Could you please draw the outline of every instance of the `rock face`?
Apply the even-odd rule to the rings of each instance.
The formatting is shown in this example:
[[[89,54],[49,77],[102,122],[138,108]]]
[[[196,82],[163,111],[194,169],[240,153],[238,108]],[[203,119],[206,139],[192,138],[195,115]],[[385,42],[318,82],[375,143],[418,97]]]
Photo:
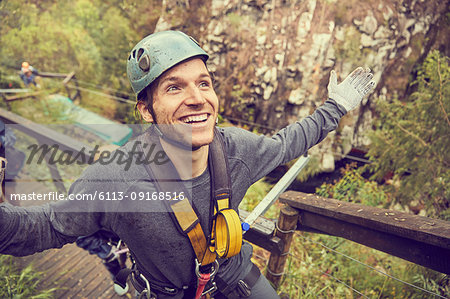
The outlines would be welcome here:
[[[342,80],[358,65],[372,68],[378,83],[375,91],[365,100],[361,106],[344,117],[338,130],[323,143],[311,150],[310,154],[317,155],[322,170],[332,171],[333,159],[339,159],[353,147],[364,149],[369,143],[365,133],[372,128],[374,101],[377,97],[388,100],[395,94],[404,99],[410,94],[406,84],[431,48],[439,48],[445,55],[450,55],[448,40],[450,22],[446,16],[450,1],[424,0],[396,1],[392,0],[370,1],[336,0],[241,0],[179,1],[163,0],[163,13],[158,22],[156,30],[170,29],[181,29],[194,36],[210,55],[209,66],[217,81],[216,90],[220,98],[223,116],[243,120],[237,123],[269,134],[309,114],[327,98],[327,87],[330,70],[335,69]]]

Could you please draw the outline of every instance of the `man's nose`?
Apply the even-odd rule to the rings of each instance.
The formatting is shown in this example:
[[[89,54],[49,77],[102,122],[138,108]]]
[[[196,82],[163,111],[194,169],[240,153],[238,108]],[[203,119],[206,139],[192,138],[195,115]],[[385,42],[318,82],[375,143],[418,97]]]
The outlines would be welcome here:
[[[185,101],[185,104],[191,106],[203,105],[206,101],[206,100],[200,89],[196,86],[189,86],[191,87],[187,88],[187,97]]]

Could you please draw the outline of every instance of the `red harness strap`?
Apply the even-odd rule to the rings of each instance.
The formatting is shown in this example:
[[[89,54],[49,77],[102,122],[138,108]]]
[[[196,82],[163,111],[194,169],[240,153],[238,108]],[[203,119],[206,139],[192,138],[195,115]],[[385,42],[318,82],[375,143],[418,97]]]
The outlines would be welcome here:
[[[206,285],[209,281],[211,277],[211,273],[200,273],[199,277],[198,278],[198,283],[195,299],[200,299],[204,289]]]

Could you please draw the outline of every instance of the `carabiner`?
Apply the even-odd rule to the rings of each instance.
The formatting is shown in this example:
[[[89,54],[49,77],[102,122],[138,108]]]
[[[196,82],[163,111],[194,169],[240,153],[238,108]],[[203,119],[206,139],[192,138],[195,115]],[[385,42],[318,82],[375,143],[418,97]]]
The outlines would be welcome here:
[[[214,263],[213,269],[211,273],[211,279],[212,281],[214,277],[217,273],[219,268],[219,264],[217,260],[215,260]],[[201,263],[199,263],[198,259],[195,259],[195,273],[198,278],[200,278],[200,269]]]
[[[139,277],[145,282],[146,286],[146,288],[140,293],[139,298],[139,299],[143,298],[144,293],[145,294],[147,299],[156,299],[156,297],[154,296],[152,296],[150,284],[148,280],[147,280],[143,274],[140,274]]]

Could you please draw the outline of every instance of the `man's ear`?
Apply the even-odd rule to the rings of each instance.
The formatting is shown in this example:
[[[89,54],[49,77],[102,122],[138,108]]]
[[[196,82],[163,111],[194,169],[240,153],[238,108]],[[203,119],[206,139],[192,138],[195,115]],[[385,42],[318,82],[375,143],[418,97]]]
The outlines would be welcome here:
[[[154,122],[153,118],[149,110],[144,102],[139,102],[137,105],[138,110],[144,120],[144,121],[152,123]]]

